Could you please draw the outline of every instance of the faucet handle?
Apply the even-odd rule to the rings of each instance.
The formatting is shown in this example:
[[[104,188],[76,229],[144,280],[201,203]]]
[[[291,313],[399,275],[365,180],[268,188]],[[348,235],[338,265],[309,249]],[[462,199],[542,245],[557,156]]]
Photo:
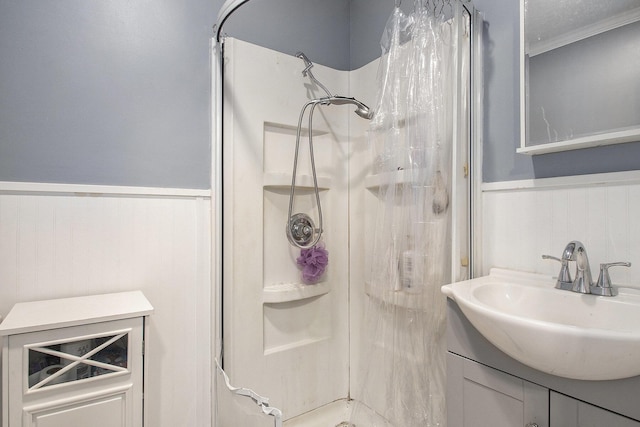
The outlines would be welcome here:
[[[563,259],[549,255],[542,255],[542,259],[549,259],[557,261],[561,263],[561,268],[557,280],[555,288],[559,289],[566,290],[571,290],[573,283],[568,267],[568,259]]]
[[[608,269],[613,266],[621,266],[628,267],[632,266],[630,262],[614,262],[610,263],[600,263],[600,272],[596,284],[591,287],[591,293],[593,294],[605,296],[613,296],[617,295],[617,290],[612,287],[611,281]]]

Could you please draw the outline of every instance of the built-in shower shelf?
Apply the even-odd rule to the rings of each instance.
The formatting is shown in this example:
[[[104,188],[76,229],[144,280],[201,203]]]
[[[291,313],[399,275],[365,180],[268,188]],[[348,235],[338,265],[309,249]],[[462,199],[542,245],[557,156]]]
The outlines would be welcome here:
[[[330,285],[326,283],[310,284],[294,283],[271,285],[264,288],[263,293],[263,303],[282,303],[302,300],[323,295],[330,292]]]
[[[268,189],[276,190],[279,189],[290,189],[292,177],[290,173],[265,173],[263,177],[263,188]],[[301,175],[296,176],[296,189],[313,189],[314,187],[313,177],[310,175]],[[317,177],[318,186],[320,190],[328,190],[331,186],[332,180],[330,177],[322,176]]]
[[[365,187],[370,190],[376,191],[381,187],[393,184],[396,185],[401,185],[410,184],[414,181],[414,177],[422,177],[425,172],[426,174],[426,169],[415,169],[411,170],[396,170],[367,176],[365,179]]]
[[[402,290],[382,289],[367,282],[365,285],[365,293],[370,297],[376,300],[389,304],[400,307],[417,310],[427,310],[426,297],[425,293]]]

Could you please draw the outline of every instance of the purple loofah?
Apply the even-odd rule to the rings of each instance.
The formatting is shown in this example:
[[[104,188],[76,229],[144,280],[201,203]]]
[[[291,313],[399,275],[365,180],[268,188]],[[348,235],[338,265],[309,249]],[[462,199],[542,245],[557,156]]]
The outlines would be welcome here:
[[[328,252],[322,243],[320,244],[308,249],[301,249],[300,255],[297,259],[297,265],[302,268],[302,278],[305,283],[317,283],[325,270],[328,263]]]

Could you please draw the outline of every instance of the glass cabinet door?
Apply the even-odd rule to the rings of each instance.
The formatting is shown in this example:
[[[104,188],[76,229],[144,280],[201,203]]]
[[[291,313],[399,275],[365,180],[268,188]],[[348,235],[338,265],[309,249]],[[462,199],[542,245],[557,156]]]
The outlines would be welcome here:
[[[28,345],[26,349],[28,356],[28,390],[34,390],[54,385],[122,372],[128,372],[129,332],[124,332],[109,335],[78,339],[62,342]]]

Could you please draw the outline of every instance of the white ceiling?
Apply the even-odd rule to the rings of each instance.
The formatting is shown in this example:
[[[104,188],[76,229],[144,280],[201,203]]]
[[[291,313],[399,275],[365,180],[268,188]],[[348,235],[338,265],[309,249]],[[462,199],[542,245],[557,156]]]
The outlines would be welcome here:
[[[606,20],[614,16],[629,14],[635,9],[640,9],[640,0],[525,0],[525,9],[526,13],[525,24],[526,39],[531,43],[542,42],[560,37],[567,33],[573,32]]]

